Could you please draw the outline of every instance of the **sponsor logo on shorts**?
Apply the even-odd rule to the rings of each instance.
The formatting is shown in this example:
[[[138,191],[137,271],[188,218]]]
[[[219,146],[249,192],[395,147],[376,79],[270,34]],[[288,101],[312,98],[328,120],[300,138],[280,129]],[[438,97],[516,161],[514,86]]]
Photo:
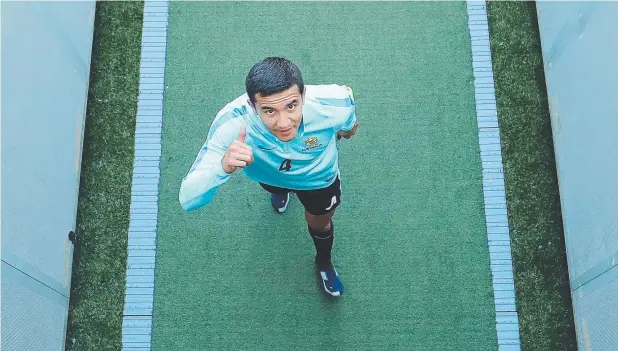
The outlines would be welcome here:
[[[337,197],[335,196],[333,196],[331,200],[330,206],[326,208],[327,211],[331,210],[337,203]]]

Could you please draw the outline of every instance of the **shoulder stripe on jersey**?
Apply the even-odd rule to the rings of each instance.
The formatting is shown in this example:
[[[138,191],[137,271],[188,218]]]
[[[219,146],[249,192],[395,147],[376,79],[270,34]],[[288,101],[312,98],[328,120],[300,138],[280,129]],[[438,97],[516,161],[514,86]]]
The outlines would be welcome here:
[[[354,105],[354,101],[351,97],[348,97],[344,98],[316,98],[316,99],[320,104],[328,106],[343,107],[349,107]]]
[[[210,139],[217,129],[224,124],[230,120],[234,118],[242,116],[247,114],[247,106],[243,106],[239,108],[235,108],[232,110],[227,112],[218,118],[213,124],[208,135],[208,139]]]

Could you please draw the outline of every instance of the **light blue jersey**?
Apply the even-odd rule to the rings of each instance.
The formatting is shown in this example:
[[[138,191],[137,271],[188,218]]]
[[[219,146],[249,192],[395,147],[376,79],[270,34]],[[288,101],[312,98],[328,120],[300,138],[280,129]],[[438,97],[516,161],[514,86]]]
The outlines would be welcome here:
[[[305,85],[305,101],[303,107],[303,115],[296,137],[288,142],[281,141],[268,130],[258,115],[248,103],[248,97],[246,93],[240,96],[221,109],[214,119],[205,142],[186,177],[182,181],[178,199],[185,210],[197,209],[211,202],[219,186],[226,182],[232,176],[223,171],[222,159],[229,145],[238,138],[243,124],[247,127],[245,143],[252,148],[254,163],[242,169],[247,177],[252,180],[274,186],[298,190],[308,190],[326,187],[333,183],[339,173],[336,137],[338,131],[350,131],[356,124],[355,103],[351,88],[344,85]]]

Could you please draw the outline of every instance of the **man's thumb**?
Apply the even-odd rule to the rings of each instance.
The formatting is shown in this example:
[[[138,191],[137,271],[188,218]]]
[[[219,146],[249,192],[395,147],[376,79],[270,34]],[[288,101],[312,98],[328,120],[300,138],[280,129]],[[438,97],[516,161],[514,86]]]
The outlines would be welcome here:
[[[246,133],[246,126],[243,124],[241,128],[240,135],[239,133],[238,141],[245,143]]]

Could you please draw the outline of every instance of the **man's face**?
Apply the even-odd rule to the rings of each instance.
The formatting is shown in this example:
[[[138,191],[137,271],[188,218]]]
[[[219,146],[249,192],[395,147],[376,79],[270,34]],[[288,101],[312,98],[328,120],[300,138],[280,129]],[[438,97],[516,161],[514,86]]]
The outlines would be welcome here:
[[[297,85],[291,86],[291,88],[269,96],[262,96],[258,93],[255,97],[256,103],[254,108],[267,128],[279,139],[285,142],[292,140],[296,136],[302,117],[302,109],[305,95],[301,95]]]

